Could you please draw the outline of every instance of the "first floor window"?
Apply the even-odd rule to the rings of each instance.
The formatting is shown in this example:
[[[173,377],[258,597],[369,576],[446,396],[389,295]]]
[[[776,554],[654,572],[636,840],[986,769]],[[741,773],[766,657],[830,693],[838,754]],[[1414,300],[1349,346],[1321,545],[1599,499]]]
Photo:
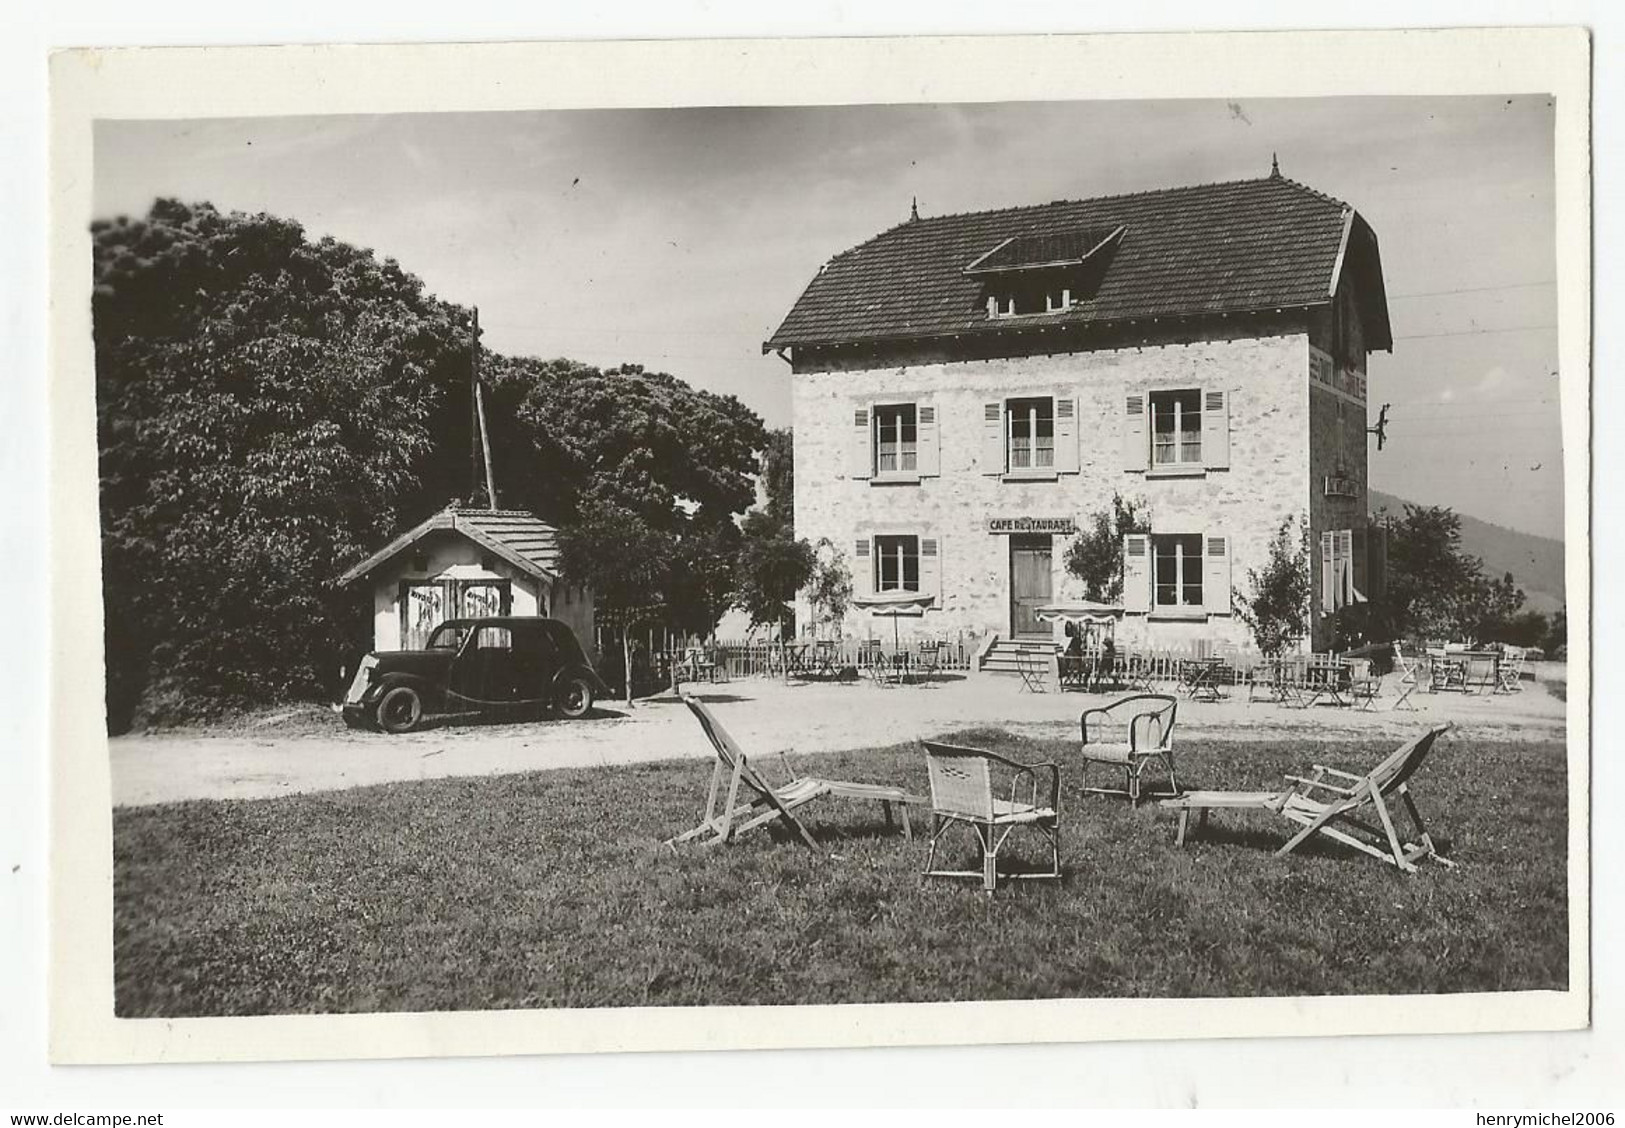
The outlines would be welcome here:
[[[1047,397],[1008,400],[1006,406],[1008,468],[1012,470],[1039,469],[1053,469],[1055,460],[1053,399]]]
[[[917,422],[915,404],[881,406],[874,409],[876,472],[880,475],[903,473],[910,474],[917,472]]]
[[[1149,397],[1152,439],[1152,466],[1168,466],[1202,463],[1201,426],[1201,391],[1196,389],[1177,391],[1152,392]]]
[[[875,536],[874,541],[874,572],[877,592],[895,591],[918,592],[920,588],[919,557],[919,538],[915,536]]]
[[[1203,537],[1199,534],[1153,536],[1154,602],[1157,607],[1201,607],[1203,603]]]

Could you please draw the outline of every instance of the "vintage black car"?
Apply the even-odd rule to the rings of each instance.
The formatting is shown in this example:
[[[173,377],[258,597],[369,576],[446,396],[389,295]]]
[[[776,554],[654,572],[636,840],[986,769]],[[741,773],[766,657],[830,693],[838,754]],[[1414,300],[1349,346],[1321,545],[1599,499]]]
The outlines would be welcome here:
[[[569,626],[559,620],[537,617],[497,617],[447,620],[433,631],[425,649],[370,653],[362,660],[340,710],[350,727],[379,729],[392,733],[410,732],[428,715],[442,713],[496,715],[550,710],[569,718],[580,718],[590,711],[596,696],[608,693]]]

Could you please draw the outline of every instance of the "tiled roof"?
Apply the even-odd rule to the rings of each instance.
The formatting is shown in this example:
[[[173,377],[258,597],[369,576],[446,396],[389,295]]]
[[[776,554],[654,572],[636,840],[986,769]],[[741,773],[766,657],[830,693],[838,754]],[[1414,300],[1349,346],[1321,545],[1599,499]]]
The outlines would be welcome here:
[[[1348,224],[1369,232],[1347,204],[1274,174],[1266,178],[1161,190],[1128,195],[910,220],[830,260],[809,285],[763,349],[1006,331],[1024,327],[1192,316],[1326,303]],[[995,321],[987,316],[987,298],[1000,284],[998,276],[967,275],[964,268],[1012,238],[1023,248],[1071,248],[1086,233],[1109,232],[1126,227],[1120,239],[1089,261],[1107,258],[1097,286],[1067,311]],[[1375,339],[1386,337],[1386,311],[1383,307]]]
[[[341,586],[367,575],[432,533],[447,530],[460,533],[525,573],[549,580],[557,578],[559,553],[555,528],[528,511],[475,509],[449,507],[438,512],[344,573],[339,580]]]

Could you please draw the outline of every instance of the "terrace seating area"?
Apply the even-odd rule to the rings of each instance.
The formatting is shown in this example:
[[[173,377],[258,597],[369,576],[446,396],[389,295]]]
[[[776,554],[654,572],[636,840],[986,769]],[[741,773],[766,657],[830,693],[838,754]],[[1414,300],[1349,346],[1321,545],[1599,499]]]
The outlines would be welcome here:
[[[1034,639],[980,640],[963,635],[957,637],[808,639],[782,642],[686,643],[669,647],[655,656],[662,686],[721,682],[763,676],[790,684],[820,682],[866,684],[881,688],[940,687],[976,674],[1007,675],[1022,693],[1088,694],[1165,693],[1193,702],[1250,704],[1264,701],[1300,710],[1345,709],[1367,712],[1415,711],[1420,695],[1451,693],[1467,697],[1518,694],[1530,674],[1527,653],[1516,647],[1413,641],[1368,646],[1349,652],[1302,653],[1268,657],[1227,644],[1197,643],[1181,649],[1153,649],[1092,639],[1088,645],[1066,647]]]

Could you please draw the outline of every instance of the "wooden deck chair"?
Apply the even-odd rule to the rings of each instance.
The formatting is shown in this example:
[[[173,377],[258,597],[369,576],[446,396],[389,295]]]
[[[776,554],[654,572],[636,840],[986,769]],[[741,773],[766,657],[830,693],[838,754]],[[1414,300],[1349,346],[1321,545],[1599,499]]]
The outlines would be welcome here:
[[[1396,641],[1393,645],[1394,669],[1400,676],[1399,683],[1401,690],[1399,696],[1389,710],[1396,711],[1403,708],[1409,711],[1416,711],[1417,707],[1407,701],[1419,685],[1420,671],[1416,662],[1405,656],[1400,643]]]
[[[1163,801],[1161,806],[1178,811],[1176,845],[1184,845],[1190,812],[1197,811],[1204,826],[1210,809],[1243,808],[1269,810],[1302,827],[1275,854],[1284,856],[1319,833],[1410,873],[1416,871],[1418,861],[1433,860],[1449,868],[1455,864],[1438,853],[1410,793],[1408,781],[1422,763],[1437,738],[1450,727],[1441,724],[1402,745],[1364,776],[1314,764],[1310,777],[1286,776],[1292,787],[1278,792],[1193,792]],[[1397,798],[1412,822],[1416,842],[1402,841],[1389,805]],[[1372,825],[1368,817],[1374,813],[1380,825]]]
[[[893,804],[899,806],[905,838],[913,838],[907,807],[926,803],[923,797],[908,794],[898,787],[798,776],[790,766],[787,758],[780,754],[789,782],[775,789],[760,775],[705,703],[685,693],[682,699],[699,722],[716,755],[707,798],[705,818],[698,826],[663,843],[670,848],[697,838],[706,846],[730,841],[745,832],[782,818],[807,846],[818,849],[816,840],[794,813],[795,809],[823,796],[878,801],[883,806],[888,827],[893,824]]]
[[[1023,764],[988,751],[924,741],[932,798],[933,831],[923,877],[981,877],[985,893],[994,894],[998,880],[997,857],[1009,835],[1018,827],[1031,827],[1045,836],[1053,857],[1049,872],[1006,874],[1009,879],[1059,879],[1059,765],[1055,763]],[[934,867],[939,841],[948,828],[958,825],[968,826],[976,836],[982,863],[981,870],[940,870]],[[999,798],[992,768],[997,765],[1009,779],[1006,798]],[[1039,795],[1039,768],[1048,773],[1047,797]]]

